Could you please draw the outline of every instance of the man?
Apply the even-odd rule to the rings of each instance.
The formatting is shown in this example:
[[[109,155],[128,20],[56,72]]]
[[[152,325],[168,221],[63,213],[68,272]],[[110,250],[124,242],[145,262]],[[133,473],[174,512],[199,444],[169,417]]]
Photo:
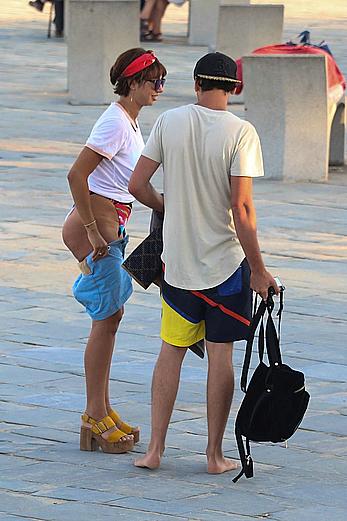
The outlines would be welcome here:
[[[266,299],[270,285],[278,292],[278,288],[271,274],[266,271],[259,248],[256,230],[256,219],[252,196],[252,178],[263,175],[262,155],[258,136],[253,126],[226,111],[228,98],[238,84],[235,61],[222,53],[209,53],[198,61],[194,70],[195,88],[197,103],[167,111],[158,118],[130,181],[129,190],[140,202],[158,211],[165,211],[163,232],[164,248],[163,252],[162,321],[161,328],[162,348],[154,370],[152,386],[152,432],[147,454],[135,462],[136,467],[158,468],[165,446],[165,439],[178,388],[181,366],[188,346],[205,337],[208,356],[207,413],[208,424],[207,469],[208,473],[220,473],[235,469],[237,464],[223,456],[222,442],[234,391],[232,356],[233,341],[247,338],[252,304],[252,289]],[[150,179],[161,163],[164,171],[164,198],[151,186]]]

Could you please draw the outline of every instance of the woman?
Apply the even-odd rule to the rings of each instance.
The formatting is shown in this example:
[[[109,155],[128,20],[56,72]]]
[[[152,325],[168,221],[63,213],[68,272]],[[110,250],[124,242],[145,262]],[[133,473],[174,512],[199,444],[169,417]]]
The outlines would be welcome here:
[[[104,452],[119,453],[129,451],[139,439],[139,429],[126,424],[111,406],[109,394],[109,374],[116,333],[124,311],[124,304],[132,292],[130,276],[121,267],[128,238],[125,229],[134,199],[128,191],[128,182],[144,145],[137,118],[142,107],[152,105],[163,90],[166,70],[153,53],[140,48],[127,50],[119,56],[110,71],[110,77],[115,93],[119,95],[118,101],[111,104],[96,122],[85,145],[68,174],[68,180],[75,205],[66,218],[63,228],[63,241],[79,263],[81,273],[73,287],[74,296],[85,308],[93,321],[85,353],[85,366],[87,399],[86,410],[82,417],[80,450],[94,450],[99,446]]]

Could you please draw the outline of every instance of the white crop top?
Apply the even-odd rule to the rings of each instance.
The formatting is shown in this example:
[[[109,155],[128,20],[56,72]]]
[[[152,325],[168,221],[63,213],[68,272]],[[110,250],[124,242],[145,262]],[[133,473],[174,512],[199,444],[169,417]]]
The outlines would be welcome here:
[[[144,142],[139,126],[135,129],[132,125],[129,118],[122,107],[117,103],[113,102],[100,117],[95,124],[87,141],[85,146],[96,152],[104,157],[88,178],[89,189],[98,194],[120,202],[129,203],[135,200],[128,190],[128,185],[130,177],[141,154],[144,147]]]

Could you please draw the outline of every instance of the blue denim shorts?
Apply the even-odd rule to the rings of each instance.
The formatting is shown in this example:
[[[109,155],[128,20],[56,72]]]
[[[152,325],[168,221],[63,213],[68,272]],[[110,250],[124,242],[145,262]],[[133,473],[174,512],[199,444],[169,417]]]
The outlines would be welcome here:
[[[80,274],[72,288],[73,294],[77,301],[84,307],[86,311],[93,320],[102,320],[111,316],[119,310],[129,298],[133,292],[131,277],[121,266],[124,259],[125,248],[129,239],[127,235],[125,238],[109,243],[109,251],[107,256],[95,261],[92,260],[92,252],[87,256],[85,260],[90,270],[90,274]]]

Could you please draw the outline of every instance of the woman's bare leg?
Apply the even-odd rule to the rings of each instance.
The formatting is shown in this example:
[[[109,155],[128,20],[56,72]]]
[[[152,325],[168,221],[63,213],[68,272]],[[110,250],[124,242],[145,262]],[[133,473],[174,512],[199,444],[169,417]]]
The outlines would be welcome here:
[[[161,26],[162,20],[169,2],[166,0],[157,0],[157,1],[153,10],[151,18],[152,24],[152,30],[155,35],[161,34]]]
[[[87,402],[86,407],[86,413],[98,422],[108,414],[105,397],[107,392],[111,361],[115,342],[115,336],[122,316],[122,312],[120,309],[117,313],[106,319],[92,322],[92,329],[88,340],[84,359],[85,367]],[[114,427],[101,435],[106,439],[110,433],[117,429]],[[125,436],[120,439],[125,440],[130,439],[129,436]]]
[[[85,352],[84,360],[85,364],[86,385],[87,399],[86,411],[88,415],[97,420],[99,420],[107,415],[106,400],[106,395],[108,391],[108,381],[111,362],[115,341],[115,335],[119,325],[122,315],[119,311],[107,319],[97,321],[93,319],[92,327]]]
[[[108,414],[112,408],[110,401],[110,373],[112,361],[113,349],[110,355],[108,366],[108,371],[106,379],[105,400],[105,404],[107,412]],[[124,306],[122,306],[122,307],[118,312],[120,315],[121,319],[124,313]]]
[[[110,396],[110,373],[112,361],[112,352],[111,355],[108,367],[108,372],[106,380],[105,404],[105,405],[107,412],[108,416],[109,415],[113,408],[112,407]],[[123,307],[119,310],[119,314],[120,313],[122,317],[124,313],[124,306],[121,306]],[[133,432],[134,432],[140,429],[137,427],[133,427]],[[118,428],[122,430],[121,426],[116,423]]]
[[[140,18],[143,20],[147,20],[151,19],[152,12],[157,0],[146,0],[145,4],[143,8],[140,13]]]

